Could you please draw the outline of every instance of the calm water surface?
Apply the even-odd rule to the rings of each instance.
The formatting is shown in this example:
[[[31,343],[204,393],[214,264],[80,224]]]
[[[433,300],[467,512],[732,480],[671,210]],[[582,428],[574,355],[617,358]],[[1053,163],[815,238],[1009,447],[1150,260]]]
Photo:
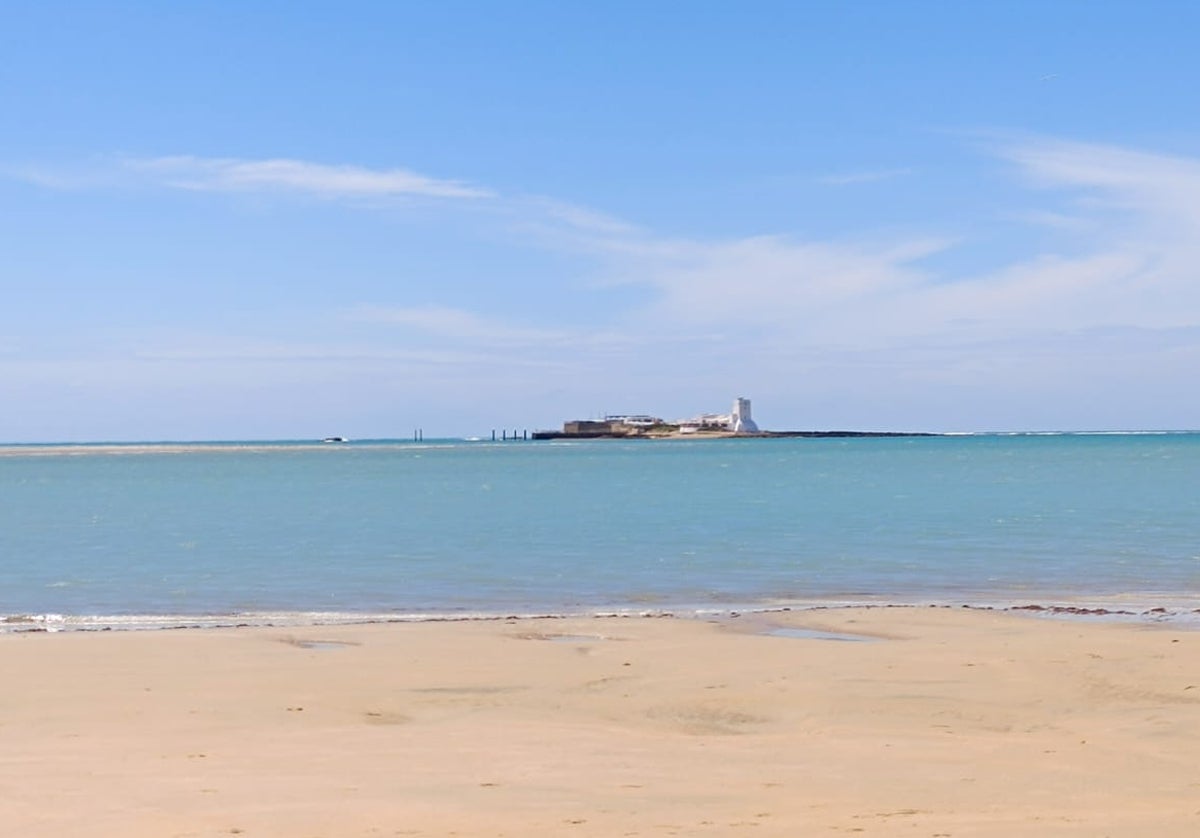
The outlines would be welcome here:
[[[213,615],[428,615],[715,609],[789,603],[852,601],[978,603],[1124,601],[1188,610],[1200,599],[1200,434],[1166,434],[538,443],[404,442],[320,446],[282,443],[161,446],[13,446],[0,449],[0,612],[15,626],[34,615],[64,615],[64,624]]]

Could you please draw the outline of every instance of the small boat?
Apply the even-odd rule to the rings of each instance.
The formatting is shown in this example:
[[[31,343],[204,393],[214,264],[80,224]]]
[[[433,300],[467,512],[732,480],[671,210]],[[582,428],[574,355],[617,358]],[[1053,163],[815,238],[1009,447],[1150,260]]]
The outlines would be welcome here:
[[[321,439],[323,443],[348,443],[349,441],[347,438],[339,436],[332,436]]]

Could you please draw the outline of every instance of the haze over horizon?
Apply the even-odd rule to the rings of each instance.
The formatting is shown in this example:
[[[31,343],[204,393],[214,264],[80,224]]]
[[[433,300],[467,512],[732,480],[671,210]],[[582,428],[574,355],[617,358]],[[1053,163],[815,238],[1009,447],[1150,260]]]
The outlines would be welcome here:
[[[1200,428],[1200,118],[1189,105],[1200,66],[1194,42],[1200,6],[1159,3],[679,3],[205,4],[170,6],[142,2],[14,4],[4,10],[0,70],[0,279],[0,442],[408,437],[419,426],[428,438],[548,427],[602,413],[652,413],[669,419],[727,409],[734,396],[750,397],[762,428],[941,431],[1183,429]]]

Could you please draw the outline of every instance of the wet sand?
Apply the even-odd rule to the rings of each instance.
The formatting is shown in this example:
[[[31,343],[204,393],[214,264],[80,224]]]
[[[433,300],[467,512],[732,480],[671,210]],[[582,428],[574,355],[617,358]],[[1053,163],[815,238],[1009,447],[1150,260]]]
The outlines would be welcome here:
[[[73,836],[663,836],[667,835],[1196,836],[1200,829],[1200,634],[1161,625],[1112,624],[943,608],[879,608],[797,612],[711,623],[667,618],[551,619],[355,626],[0,635],[0,821],[6,834]]]

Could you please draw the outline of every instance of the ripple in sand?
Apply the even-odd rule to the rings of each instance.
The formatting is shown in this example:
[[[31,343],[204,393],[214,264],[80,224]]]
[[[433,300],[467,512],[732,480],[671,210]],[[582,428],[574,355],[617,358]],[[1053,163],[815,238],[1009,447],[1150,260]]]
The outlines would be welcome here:
[[[561,633],[527,632],[511,635],[514,639],[529,640],[535,640],[568,643],[599,642],[619,639],[600,635],[596,635]]]
[[[379,711],[365,711],[363,715],[364,719],[367,724],[378,725],[399,725],[406,724],[412,721],[411,717],[403,713]]]
[[[769,719],[763,716],[747,713],[734,708],[716,706],[677,705],[650,708],[646,714],[650,719],[667,723],[685,733],[696,735],[727,735],[744,733],[750,728],[767,723]]]

